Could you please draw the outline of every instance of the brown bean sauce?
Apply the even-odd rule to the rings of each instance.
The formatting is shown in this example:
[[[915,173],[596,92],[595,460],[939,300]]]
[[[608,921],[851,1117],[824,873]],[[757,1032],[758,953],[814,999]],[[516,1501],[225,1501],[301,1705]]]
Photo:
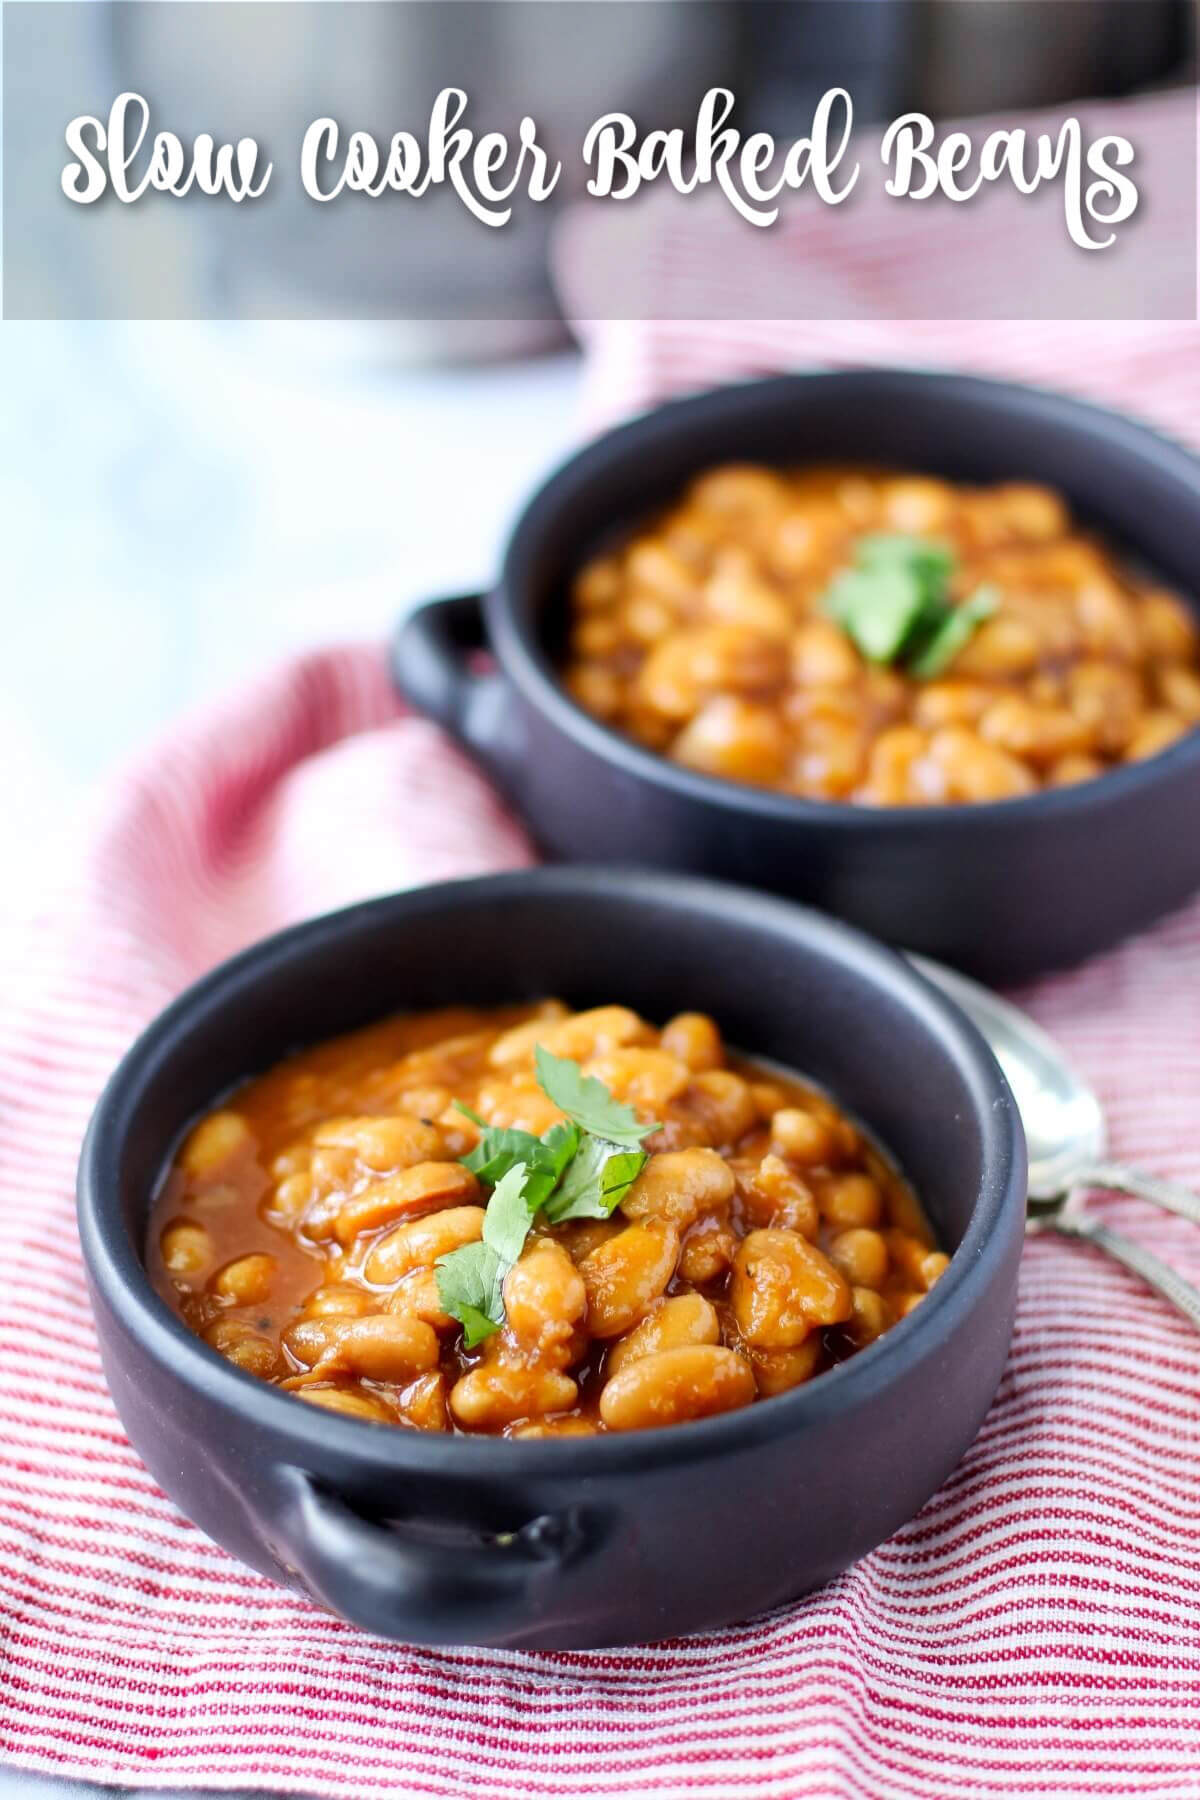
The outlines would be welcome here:
[[[154,1286],[194,1332],[240,1367],[327,1409],[409,1428],[543,1436],[643,1428],[731,1410],[798,1385],[877,1338],[916,1305],[946,1265],[914,1194],[878,1147],[828,1098],[797,1077],[727,1053],[714,1020],[682,1013],[659,1030],[620,1005],[578,1013],[550,1002],[489,1012],[458,1009],[392,1019],[297,1054],[244,1086],[190,1130],[151,1209],[146,1261]],[[479,1131],[453,1104],[463,1101],[490,1124],[542,1133],[563,1116],[537,1085],[535,1043],[574,1060],[658,1130],[644,1143],[650,1157],[612,1218],[535,1227],[505,1283],[505,1326],[468,1351],[459,1322],[442,1312],[433,1265],[438,1255],[478,1238],[489,1190],[461,1165]]]

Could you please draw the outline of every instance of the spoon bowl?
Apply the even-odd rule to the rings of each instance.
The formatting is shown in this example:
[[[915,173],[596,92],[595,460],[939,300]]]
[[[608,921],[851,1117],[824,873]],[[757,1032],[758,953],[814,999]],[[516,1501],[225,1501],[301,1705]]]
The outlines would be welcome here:
[[[1200,1329],[1200,1291],[1137,1241],[1119,1233],[1083,1206],[1089,1188],[1126,1193],[1200,1225],[1200,1197],[1183,1185],[1107,1159],[1107,1129],[1098,1096],[1049,1035],[1020,1010],[972,980],[929,959],[910,954],[911,963],[965,1013],[987,1041],[1010,1086],[1022,1118],[1028,1149],[1029,1177],[1026,1232],[1046,1232],[1086,1240],[1141,1277]]]
[[[930,980],[959,1005],[986,1038],[1014,1093],[1025,1129],[1029,1161],[1029,1200],[1057,1203],[1079,1181],[1077,1172],[1101,1161],[1107,1150],[1107,1132],[1103,1112],[1095,1093],[1049,1035],[1023,1012],[972,980],[926,958],[911,955],[910,960]]]

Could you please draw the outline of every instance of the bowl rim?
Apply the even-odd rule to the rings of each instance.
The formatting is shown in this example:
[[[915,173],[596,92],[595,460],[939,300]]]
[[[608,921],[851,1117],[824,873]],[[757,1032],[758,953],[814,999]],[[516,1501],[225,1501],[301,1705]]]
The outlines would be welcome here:
[[[497,1481],[614,1474],[725,1455],[853,1409],[890,1385],[904,1368],[967,1323],[1014,1208],[1024,1217],[1027,1153],[1018,1108],[999,1065],[974,1025],[906,959],[852,927],[786,900],[723,883],[632,868],[577,865],[470,878],[385,895],[302,922],[249,946],[189,986],[145,1028],[112,1075],[95,1109],[82,1148],[78,1178],[78,1221],[85,1266],[102,1300],[144,1352],[178,1381],[275,1438],[273,1458],[319,1469],[335,1459],[394,1472]],[[725,1415],[638,1432],[555,1439],[499,1440],[467,1434],[419,1432],[314,1409],[260,1378],[236,1367],[193,1333],[153,1289],[139,1244],[125,1228],[115,1177],[125,1136],[137,1112],[139,1091],[200,1015],[239,1003],[268,968],[290,962],[387,914],[402,930],[404,918],[475,903],[492,906],[498,917],[505,901],[537,892],[560,905],[599,890],[644,904],[700,910],[717,930],[732,917],[792,939],[798,952],[846,965],[895,1000],[951,1055],[969,1091],[984,1173],[966,1231],[946,1270],[923,1303],[882,1338],[803,1387]]]
[[[485,598],[488,637],[501,665],[530,703],[579,746],[628,773],[688,800],[783,823],[819,824],[836,833],[869,827],[887,833],[969,830],[983,823],[1008,824],[1038,816],[1050,823],[1064,816],[1094,815],[1187,768],[1200,767],[1200,725],[1151,758],[1107,771],[1092,781],[1011,798],[953,807],[929,805],[864,807],[843,801],[810,799],[695,771],[653,752],[587,713],[568,693],[514,601],[539,536],[562,502],[615,461],[652,456],[659,442],[675,439],[699,418],[743,417],[761,403],[823,385],[902,390],[913,387],[1025,412],[1034,428],[1040,419],[1054,419],[1084,437],[1115,439],[1124,457],[1144,463],[1159,477],[1192,489],[1200,527],[1200,456],[1144,422],[1051,387],[914,366],[888,365],[865,368],[804,370],[742,380],[669,401],[607,431],[557,466],[529,498],[510,531],[499,581]]]

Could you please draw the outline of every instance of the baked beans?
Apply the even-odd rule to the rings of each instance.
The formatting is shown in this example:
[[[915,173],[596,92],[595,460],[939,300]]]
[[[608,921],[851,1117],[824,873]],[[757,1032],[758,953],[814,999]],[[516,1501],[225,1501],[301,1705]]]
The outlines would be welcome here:
[[[585,710],[655,751],[697,771],[812,798],[888,806],[995,801],[1090,780],[1119,765],[1155,755],[1200,723],[1200,628],[1181,598],[1134,572],[1074,523],[1060,495],[1024,482],[972,488],[929,477],[850,468],[816,468],[793,473],[729,464],[695,479],[679,501],[617,548],[587,562],[573,583],[566,686]],[[865,653],[836,604],[840,581],[882,533],[945,557],[945,605],[961,615],[933,659]]]
[[[946,1265],[913,1192],[876,1145],[828,1098],[795,1076],[729,1054],[714,1019],[684,1011],[658,1029],[621,1005],[578,1012],[547,1002],[498,1012],[450,1011],[394,1019],[296,1055],[247,1085],[190,1129],[155,1200],[149,1228],[148,1267],[156,1288],[195,1333],[235,1365],[329,1411],[415,1429],[528,1437],[642,1429],[721,1413],[794,1388],[874,1340],[919,1303]],[[539,1207],[498,1219],[515,1180],[500,1168],[523,1132],[549,1147]],[[483,1269],[493,1276],[468,1307],[445,1271]],[[588,1134],[595,1124],[624,1137],[612,1143]]]

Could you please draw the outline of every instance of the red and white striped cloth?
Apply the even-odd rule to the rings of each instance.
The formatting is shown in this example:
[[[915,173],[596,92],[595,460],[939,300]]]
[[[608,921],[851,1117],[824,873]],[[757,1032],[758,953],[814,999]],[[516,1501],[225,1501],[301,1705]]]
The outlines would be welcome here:
[[[951,1800],[1041,1796],[1200,1797],[1200,1342],[1167,1305],[1088,1249],[1040,1238],[1026,1249],[1012,1359],[981,1436],[943,1489],[904,1531],[824,1591],[798,1604],[703,1638],[614,1653],[545,1654],[409,1649],[366,1638],[238,1565],[189,1526],[153,1483],[125,1440],[103,1383],[84,1290],[70,1197],[79,1139],[100,1084],[137,1029],[204,967],[268,930],[372,892],[531,860],[528,840],[437,729],[402,713],[389,691],[381,657],[364,648],[302,658],[178,733],[112,792],[62,884],[24,935],[5,988],[0,1053],[0,1757],[29,1768],[120,1784],[508,1800],[706,1795],[783,1800]],[[808,361],[949,359],[1089,388],[1197,437],[1200,361],[1195,329],[797,326],[592,327],[597,386],[611,410],[724,375]],[[1200,1186],[1200,905],[1131,944],[1021,996],[1100,1089],[1117,1153]],[[1200,1282],[1200,1231],[1131,1202],[1107,1202],[1120,1222]]]
[[[405,1649],[365,1638],[236,1564],[189,1525],[155,1486],[124,1438],[101,1377],[74,1230],[71,1189],[79,1138],[98,1087],[138,1027],[192,976],[255,936],[309,913],[414,881],[529,861],[526,838],[436,728],[400,713],[373,650],[344,650],[297,661],[177,735],[113,792],[66,889],[49,900],[26,940],[8,993],[0,1067],[0,1755],[28,1767],[137,1785],[263,1786],[312,1793],[502,1797],[655,1795],[910,1797],[1200,1795],[1200,1345],[1170,1308],[1089,1251],[1039,1239],[1026,1251],[1014,1354],[994,1409],[963,1465],[908,1529],[829,1588],[801,1604],[703,1638],[630,1652],[548,1655]],[[1120,1153],[1200,1184],[1200,908],[1076,974],[1045,982],[1025,998],[1100,1087]],[[1200,1281],[1200,1231],[1121,1202],[1123,1222]]]
[[[857,161],[861,176],[844,204],[826,206],[810,190],[781,196],[778,219],[768,230],[749,227],[716,185],[681,195],[660,180],[627,204],[578,203],[558,226],[557,265],[569,315],[631,321],[694,319],[736,321],[750,315],[777,320],[916,321],[944,312],[980,323],[1010,319],[1129,320],[1194,318],[1197,280],[1196,87],[1039,113],[958,121],[978,150],[989,134],[1021,128],[1031,146],[1041,138],[1058,144],[1067,113],[1079,119],[1085,146],[1117,134],[1132,144],[1139,205],[1105,249],[1083,250],[1069,236],[1065,212],[1070,175],[1029,194],[1007,180],[984,185],[963,205],[939,193],[922,200],[887,193],[878,129],[856,133],[846,167]],[[1092,222],[1093,243],[1106,228]]]

